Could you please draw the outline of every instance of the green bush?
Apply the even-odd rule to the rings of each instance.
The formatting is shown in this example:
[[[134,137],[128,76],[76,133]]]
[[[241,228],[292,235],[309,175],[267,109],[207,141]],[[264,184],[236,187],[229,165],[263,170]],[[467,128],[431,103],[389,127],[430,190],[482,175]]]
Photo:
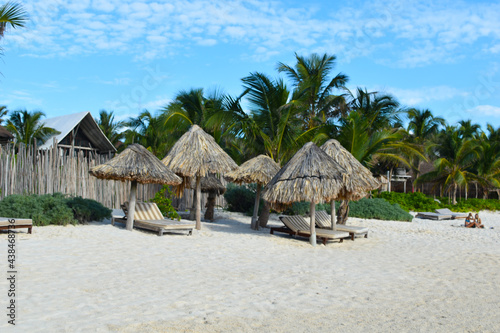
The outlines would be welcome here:
[[[100,203],[94,200],[90,199],[85,199],[81,197],[74,197],[66,200],[66,205],[73,211],[74,217],[79,223],[83,224],[87,223],[91,221],[101,221],[105,218],[111,218],[112,210],[104,206]]]
[[[161,212],[163,216],[173,219],[180,220],[180,216],[172,205],[171,196],[172,198],[172,193],[167,185],[163,185],[162,189],[155,194],[154,198],[150,199],[150,202],[156,203]]]
[[[230,183],[229,182],[226,192],[224,193],[224,197],[227,203],[229,211],[237,212],[241,212],[251,216],[253,212],[255,202],[256,192],[256,185],[254,184],[240,186]],[[263,201],[261,198],[259,206],[259,214],[263,205]]]
[[[448,199],[447,197],[435,199],[420,192],[410,193],[382,192],[375,197],[383,198],[393,204],[396,203],[400,205],[405,211],[424,212],[433,212],[437,209],[444,208],[448,208],[453,211],[458,212],[475,212],[483,210],[498,211],[500,210],[500,200],[492,199],[477,199],[473,198],[465,200],[457,199],[459,200],[456,205],[448,204]]]
[[[0,216],[20,218],[28,218],[33,220],[33,224],[37,226],[42,226],[52,224],[59,225],[76,224],[77,220],[75,220],[72,210],[66,205],[66,199],[61,193],[54,193],[56,194],[36,195],[31,195],[27,196],[23,195],[11,195],[6,197],[0,201]]]
[[[452,210],[463,212],[478,212],[482,210],[500,211],[500,200],[494,199],[477,199],[474,198],[460,201],[455,205],[447,205]]]
[[[353,217],[369,219],[375,219],[399,221],[412,221],[413,217],[412,215],[405,211],[397,204],[392,204],[381,198],[370,199],[364,198],[358,201],[352,201],[348,204],[350,208],[348,216]],[[310,202],[299,202],[293,204],[290,208],[285,211],[284,214],[291,215],[309,215]],[[331,214],[331,205],[328,203],[316,204],[316,210],[324,210]],[[338,210],[341,202],[335,201],[336,210]]]
[[[299,215],[308,216],[310,213],[310,202],[295,202],[283,212],[283,214],[288,215]],[[316,211],[321,210],[327,211],[330,215],[331,207],[332,206],[328,203],[324,203],[322,204],[316,204]],[[336,203],[336,207],[338,208],[339,203]]]
[[[397,204],[403,209],[408,212],[411,211],[432,212],[436,209],[443,208],[443,204],[436,201],[432,198],[427,196],[421,192],[407,193],[387,192],[383,192],[375,196],[377,197],[385,199],[392,204]]]
[[[105,207],[98,202],[90,199],[84,199],[80,197],[74,197],[66,198],[62,193],[53,193],[55,194],[35,195],[11,195],[6,197],[0,201],[0,216],[19,218],[28,218],[33,220],[33,224],[37,226],[54,225],[63,225],[81,223],[86,223],[89,221],[99,221],[105,218],[111,217],[111,210]]]

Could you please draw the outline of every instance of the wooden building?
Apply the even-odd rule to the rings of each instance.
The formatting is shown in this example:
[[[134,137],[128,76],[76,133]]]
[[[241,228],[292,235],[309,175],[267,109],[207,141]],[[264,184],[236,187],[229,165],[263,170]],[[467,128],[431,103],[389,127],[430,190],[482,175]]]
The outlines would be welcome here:
[[[1,126],[0,127],[0,144],[7,144],[7,143],[12,141],[14,137],[5,127]]]
[[[90,112],[82,112],[78,113],[51,118],[44,119],[45,127],[53,128],[60,133],[47,139],[39,148],[42,150],[53,149],[54,139],[58,148],[74,149],[76,152],[80,151],[97,153],[98,154],[104,154],[115,153],[116,149],[102,131],[92,116]]]

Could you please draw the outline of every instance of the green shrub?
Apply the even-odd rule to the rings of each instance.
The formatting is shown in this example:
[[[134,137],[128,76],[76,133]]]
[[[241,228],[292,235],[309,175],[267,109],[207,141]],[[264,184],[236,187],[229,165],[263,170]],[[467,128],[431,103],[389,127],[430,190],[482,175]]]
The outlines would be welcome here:
[[[150,199],[150,202],[156,203],[161,212],[163,216],[173,219],[180,220],[180,216],[172,205],[172,199],[171,201],[172,194],[171,190],[167,185],[163,185],[162,189],[155,194],[154,198]]]
[[[420,192],[410,193],[382,192],[375,197],[383,198],[393,204],[396,203],[400,205],[405,211],[424,212],[433,212],[437,209],[444,208],[448,208],[453,211],[458,212],[475,212],[483,210],[487,210],[496,211],[500,210],[500,200],[492,199],[477,199],[473,198],[465,200],[457,199],[459,200],[456,205],[448,204],[449,201],[447,197],[439,198],[437,200]]]
[[[229,211],[237,212],[241,212],[251,216],[253,212],[255,202],[256,192],[256,185],[254,184],[240,186],[230,183],[229,182],[226,192],[224,193],[224,197],[227,203]],[[263,201],[261,198],[259,206],[259,214],[263,205]]]
[[[350,208],[348,216],[353,217],[369,219],[375,219],[399,221],[412,221],[413,217],[412,215],[405,211],[397,204],[392,204],[381,198],[370,199],[364,198],[358,201],[352,201],[348,204]],[[310,202],[299,202],[294,204],[284,212],[284,214],[291,215],[309,215]],[[316,204],[316,210],[324,210],[331,214],[331,207],[330,203]],[[338,211],[341,202],[335,201],[336,210]]]
[[[288,215],[299,215],[308,216],[310,213],[310,203],[308,202],[295,202],[283,212],[283,214]],[[328,212],[330,215],[331,207],[330,203],[324,203],[322,204],[316,204],[316,211],[320,210],[324,210]],[[339,203],[336,203],[336,207],[338,207]]]
[[[500,211],[500,200],[494,199],[478,199],[472,198],[465,200],[460,201],[455,205],[447,205],[453,208],[449,208],[456,211],[465,212],[478,212],[482,210]]]
[[[100,203],[94,200],[90,199],[85,199],[81,197],[74,197],[66,200],[67,206],[73,211],[74,217],[79,223],[83,224],[87,223],[91,221],[102,221],[102,219],[111,217],[112,210],[104,206]]]
[[[397,203],[401,208],[408,212],[411,211],[421,211],[432,212],[436,209],[442,208],[443,205],[436,201],[432,198],[427,196],[420,192],[408,193],[387,192],[383,192],[375,196],[377,197],[385,199],[390,203],[393,204]]]
[[[37,226],[42,226],[51,224],[60,225],[65,225],[69,223],[74,224],[77,222],[74,217],[72,210],[66,205],[66,199],[61,193],[54,193],[56,194],[36,195],[31,195],[27,196],[21,195],[11,195],[4,198],[0,203],[0,216],[20,218],[28,218],[33,220],[33,224]]]

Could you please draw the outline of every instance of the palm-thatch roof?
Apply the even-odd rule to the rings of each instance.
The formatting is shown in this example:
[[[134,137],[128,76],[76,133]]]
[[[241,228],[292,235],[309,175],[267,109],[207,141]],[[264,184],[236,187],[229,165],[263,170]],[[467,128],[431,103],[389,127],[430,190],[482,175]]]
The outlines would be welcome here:
[[[255,183],[265,185],[279,172],[280,168],[278,164],[273,160],[269,157],[264,155],[260,155],[247,161],[240,166],[236,170],[232,171],[225,175],[225,178],[229,181],[239,184],[246,183]]]
[[[346,181],[340,193],[340,198],[347,200],[358,200],[364,197],[367,192],[379,188],[380,184],[370,171],[370,170],[365,167],[347,150],[336,140],[331,139],[321,146],[321,149],[334,159],[338,164],[344,168],[350,177]]]
[[[131,144],[124,151],[107,162],[103,164],[94,167],[88,172],[94,176],[103,179],[135,181],[139,183],[156,183],[172,185],[177,185],[181,183],[182,179],[176,175],[163,164],[160,160],[144,147],[138,144]]]
[[[167,155],[162,161],[167,167],[177,174],[183,177],[191,177],[198,176],[203,177],[210,173],[226,173],[237,168],[237,165],[225,151],[216,143],[213,137],[205,132],[198,125],[193,125],[176,143]]]
[[[1,126],[0,127],[0,142],[7,142],[13,139],[14,138],[13,134],[8,131],[5,127]]]
[[[211,174],[207,175],[209,176],[203,177],[202,177],[200,181],[201,191],[205,193],[213,191],[214,192],[218,195],[224,194],[226,190],[226,188],[222,183],[215,175]],[[196,182],[194,178],[191,178],[190,185],[185,187],[188,188],[195,189],[196,187]]]
[[[273,178],[264,189],[263,198],[271,203],[273,207],[279,210],[295,202],[304,201],[308,201],[318,203],[331,200],[337,198],[342,187],[348,176],[346,171],[339,164],[313,143],[309,142],[302,147],[278,173]]]

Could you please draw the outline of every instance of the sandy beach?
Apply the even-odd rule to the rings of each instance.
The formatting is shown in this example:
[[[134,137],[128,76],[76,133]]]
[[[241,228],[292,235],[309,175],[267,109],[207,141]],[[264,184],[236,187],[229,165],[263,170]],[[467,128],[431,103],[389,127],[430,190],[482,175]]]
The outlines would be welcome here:
[[[18,275],[16,300],[17,308],[16,327],[9,326],[6,315],[8,281],[4,278],[0,281],[2,317],[0,332],[319,332],[498,332],[500,328],[500,212],[480,212],[487,229],[465,229],[461,220],[434,221],[415,219],[411,223],[350,218],[347,224],[369,226],[370,232],[368,239],[361,238],[311,247],[306,239],[294,239],[286,235],[269,235],[269,229],[254,232],[249,228],[250,218],[240,214],[217,211],[218,219],[212,223],[203,223],[203,229],[191,235],[165,235],[159,238],[155,233],[136,231],[130,232],[106,222],[87,225],[35,227],[31,236],[22,231],[17,234]],[[2,270],[7,271],[7,234],[0,234]],[[279,225],[277,217],[273,215],[269,225]]]

